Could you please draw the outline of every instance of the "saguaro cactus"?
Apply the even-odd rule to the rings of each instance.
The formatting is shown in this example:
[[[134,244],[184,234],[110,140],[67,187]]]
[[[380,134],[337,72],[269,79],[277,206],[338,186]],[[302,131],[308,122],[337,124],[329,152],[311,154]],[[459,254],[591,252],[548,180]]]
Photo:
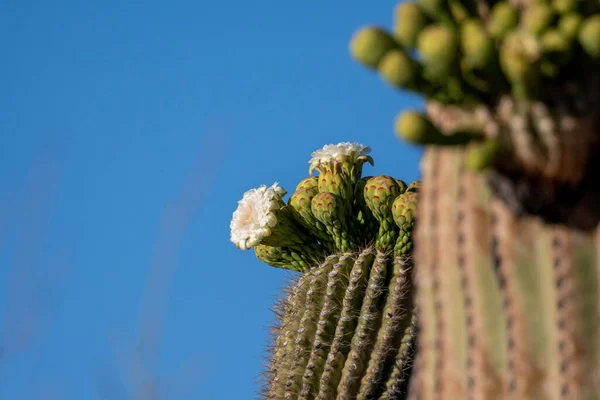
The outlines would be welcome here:
[[[327,146],[313,153],[310,172],[319,171],[319,176],[304,178],[286,203],[282,200],[286,192],[276,184],[249,190],[243,197],[231,220],[231,239],[240,250],[254,248],[256,256],[269,265],[301,272],[277,307],[279,324],[275,327],[270,365],[265,373],[266,381],[263,397],[269,399],[309,399],[404,398],[407,392],[407,385],[415,347],[416,315],[413,311],[411,250],[418,188],[417,181],[410,185],[387,176],[361,177],[363,163],[373,161],[369,155],[370,149],[356,143],[341,143]]]
[[[390,86],[422,93],[426,100],[426,114],[409,109],[396,120],[395,129],[400,137],[426,146],[415,239],[415,303],[419,310],[419,348],[409,397],[417,399],[600,399],[600,266],[598,222],[600,218],[600,187],[597,183],[600,129],[600,4],[597,0],[421,1],[400,3],[393,33],[374,26],[358,30],[350,44],[352,55],[366,66],[377,71]]]

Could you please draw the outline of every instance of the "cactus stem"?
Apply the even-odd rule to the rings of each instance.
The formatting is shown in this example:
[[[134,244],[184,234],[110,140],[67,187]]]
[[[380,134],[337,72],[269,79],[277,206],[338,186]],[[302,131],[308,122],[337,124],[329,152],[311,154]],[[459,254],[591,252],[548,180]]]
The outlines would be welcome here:
[[[600,319],[589,317],[597,312],[600,301],[599,291],[600,285],[600,257],[598,256],[600,248],[600,229],[597,229],[594,236],[585,235],[581,233],[574,235],[572,244],[576,258],[577,266],[575,275],[579,306],[576,311],[581,322],[580,338],[582,342],[581,347],[588,350],[582,354],[583,370],[586,377],[582,379],[584,392],[580,398],[592,398],[600,392],[600,382],[594,378],[598,373],[598,365],[600,365],[600,348],[598,338],[600,334]]]
[[[407,290],[412,269],[409,258],[405,257],[395,257],[393,265],[393,273],[388,290],[388,295],[383,310],[381,327],[378,332],[365,375],[363,376],[359,393],[359,398],[374,398],[378,389],[380,380],[384,373],[383,368],[387,359],[392,358],[396,355],[388,350],[398,348],[393,345],[395,339],[394,332],[404,332],[407,326],[402,327],[401,324],[406,324],[410,325],[411,319],[407,317],[407,313],[411,313],[412,307],[412,293]]]
[[[467,377],[468,396],[473,399],[502,397],[504,389],[502,385],[501,375],[504,371],[506,350],[505,323],[502,312],[500,290],[493,274],[493,267],[486,253],[491,239],[489,233],[489,216],[482,212],[489,200],[487,192],[480,193],[482,177],[462,170],[461,175],[460,188],[457,194],[458,206],[458,234],[457,239],[458,259],[464,291],[464,302],[468,340],[466,367]]]
[[[367,282],[370,266],[375,255],[374,248],[367,248],[360,253],[351,271],[349,284],[345,292],[343,300],[340,318],[337,324],[335,333],[319,385],[319,392],[317,396],[317,400],[328,400],[336,397],[338,383],[341,377],[341,370],[345,361],[350,339],[356,325],[358,317],[355,312],[361,305]]]
[[[310,282],[306,279],[301,279],[293,288],[286,298],[281,302],[279,307],[283,309],[284,318],[281,324],[276,330],[278,336],[274,354],[271,363],[269,390],[266,399],[283,398],[285,391],[285,380],[281,378],[288,376],[291,360],[291,355],[294,349],[294,343],[298,328],[300,319],[304,313],[306,298],[306,292],[305,288]]]
[[[330,348],[332,338],[335,331],[335,325],[332,326],[332,321],[337,321],[340,313],[340,299],[348,286],[348,280],[343,278],[348,276],[353,264],[353,260],[351,256],[347,254],[340,257],[338,262],[329,274],[323,307],[320,314],[311,354],[303,378],[302,389],[300,393],[299,399],[313,399],[318,391],[319,380],[324,367],[326,358]]]
[[[419,289],[415,304],[419,311],[419,350],[410,387],[411,398],[419,398],[430,399],[435,397],[436,389],[439,385],[438,367],[441,366],[438,354],[442,344],[438,333],[442,332],[442,326],[436,307],[441,305],[439,299],[439,287],[438,276],[434,273],[437,261],[436,253],[432,251],[435,245],[435,235],[430,234],[436,223],[436,214],[435,199],[437,195],[437,176],[440,171],[440,166],[437,158],[438,148],[432,147],[425,152],[421,166],[423,176],[422,185],[420,189],[420,200],[417,209],[417,220],[420,221],[416,228],[415,239],[421,245],[415,249],[414,257],[419,266],[415,271],[415,284]]]
[[[440,366],[439,372],[443,383],[439,388],[439,394],[444,398],[456,399],[465,397],[467,385],[466,368],[466,358],[468,338],[465,323],[467,317],[464,306],[464,300],[453,294],[462,293],[460,272],[457,264],[458,256],[458,250],[456,246],[456,240],[458,236],[456,212],[449,212],[448,207],[458,195],[460,173],[460,169],[456,167],[462,163],[462,151],[454,149],[450,151],[442,152],[439,157],[442,165],[454,167],[441,168],[435,179],[437,187],[445,187],[444,191],[436,195],[434,208],[437,222],[436,227],[432,232],[436,232],[436,241],[430,250],[438,254],[435,268],[433,272],[439,283],[438,299],[441,328],[437,331],[442,343],[439,352],[444,361]]]
[[[493,234],[492,251],[500,287],[503,293],[504,302],[503,306],[506,321],[508,352],[506,390],[507,395],[516,398],[536,398],[533,392],[537,383],[540,379],[539,365],[533,365],[529,347],[531,343],[527,317],[523,305],[519,298],[519,292],[524,289],[515,284],[518,280],[517,275],[523,269],[530,269],[534,266],[530,264],[519,265],[518,255],[512,245],[517,228],[514,218],[506,208],[500,202],[492,201],[492,226]],[[538,314],[537,309],[533,315]],[[529,236],[534,232],[528,232]]]
[[[322,305],[325,291],[323,285],[326,281],[321,279],[321,275],[329,273],[335,263],[336,259],[329,259],[315,271],[310,280],[310,286],[306,296],[305,311],[300,321],[295,342],[295,346],[292,363],[285,385],[286,396],[291,396],[297,394],[301,386],[301,382],[304,370],[308,362],[308,356],[311,354],[305,350],[310,347],[316,331],[316,322],[313,318],[317,311]]]
[[[379,396],[379,400],[400,399],[405,398],[407,390],[407,377],[413,367],[414,355],[416,351],[417,329],[417,322],[416,311],[414,311],[410,324],[406,329],[402,338],[389,379],[387,381],[385,391]]]
[[[569,231],[561,226],[552,228],[551,237],[552,241],[551,250],[554,279],[555,296],[556,320],[557,340],[556,344],[557,358],[555,363],[559,368],[558,384],[560,392],[573,398],[581,398],[580,387],[576,382],[582,382],[582,364],[584,360],[578,348],[577,342],[580,335],[578,322],[580,317],[576,314],[580,308],[579,299],[581,295],[577,292],[575,264],[576,260],[572,257],[574,241]]]
[[[373,346],[373,339],[374,330],[373,321],[379,320],[380,315],[379,304],[386,291],[386,286],[388,272],[387,263],[387,254],[378,250],[371,270],[359,316],[356,328],[350,344],[350,350],[347,357],[347,361],[342,371],[340,382],[338,386],[338,400],[350,400],[359,388],[361,375],[365,372],[369,355]]]

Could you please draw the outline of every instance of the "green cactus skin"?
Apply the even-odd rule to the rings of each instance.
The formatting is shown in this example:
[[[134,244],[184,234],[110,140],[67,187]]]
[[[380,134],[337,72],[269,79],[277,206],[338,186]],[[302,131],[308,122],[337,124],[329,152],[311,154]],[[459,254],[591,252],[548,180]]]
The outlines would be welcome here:
[[[294,398],[298,399],[402,398],[415,346],[416,320],[412,311],[411,275],[412,271],[410,257],[395,257],[389,252],[383,252],[369,246],[358,253],[348,253],[331,257],[321,265],[304,274],[291,288],[288,297],[281,303],[279,316],[281,324],[276,330],[271,368],[268,372],[269,385],[263,396],[268,399]]]

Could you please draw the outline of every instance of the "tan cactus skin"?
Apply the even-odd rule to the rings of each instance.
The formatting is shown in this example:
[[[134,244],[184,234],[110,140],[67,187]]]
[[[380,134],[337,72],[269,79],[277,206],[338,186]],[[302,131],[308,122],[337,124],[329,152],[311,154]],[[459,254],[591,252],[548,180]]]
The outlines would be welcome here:
[[[395,125],[399,137],[425,147],[414,240],[416,307],[419,311],[419,343],[408,397],[414,399],[584,399],[600,399],[600,184],[600,4],[595,0],[536,0],[466,1],[414,0],[431,19],[418,35],[414,50],[399,42],[386,48],[396,59],[379,54],[377,69],[386,82],[394,87],[419,93],[424,97],[426,113],[404,112]],[[362,45],[372,38],[364,27],[351,40]],[[353,46],[352,57],[364,64],[359,46]],[[462,135],[459,144],[448,140],[456,135]],[[460,32],[460,47],[452,40]],[[410,73],[401,70],[402,65],[410,65]]]
[[[416,304],[420,320],[419,347],[411,384],[410,399],[600,399],[600,258],[597,253],[600,235],[593,230],[585,231],[545,222],[539,217],[513,215],[503,202],[493,196],[485,176],[469,170],[464,164],[464,148],[427,148],[422,165],[423,176],[417,213],[415,265]]]

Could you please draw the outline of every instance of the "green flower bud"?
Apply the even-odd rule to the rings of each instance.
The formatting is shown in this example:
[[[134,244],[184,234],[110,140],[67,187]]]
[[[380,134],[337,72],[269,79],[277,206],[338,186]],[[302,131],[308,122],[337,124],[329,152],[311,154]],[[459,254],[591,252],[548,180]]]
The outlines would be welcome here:
[[[376,69],[379,63],[386,53],[398,46],[394,39],[386,32],[382,29],[377,27],[366,27],[357,31],[352,38],[350,44],[350,51],[353,57],[366,66]]]
[[[454,20],[459,24],[461,24],[471,16],[476,16],[476,13],[473,13],[473,5],[471,1],[467,0],[449,0],[448,3]]]
[[[288,269],[301,272],[305,272],[309,270],[313,261],[299,252],[290,249],[286,247],[276,247],[259,244],[253,248],[258,259],[271,266],[278,268]]]
[[[426,25],[428,21],[428,19],[423,11],[417,3],[408,1],[399,4],[395,10],[395,16],[394,35],[397,39],[399,43],[408,48],[413,48],[415,46],[418,35]]]
[[[358,250],[358,243],[356,243],[355,235],[351,234],[349,223],[348,214],[343,201],[340,197],[332,193],[326,192],[320,192],[311,200],[311,207],[313,214],[318,220],[324,224],[328,232],[332,236],[339,251],[344,252],[351,252]]]
[[[386,176],[377,176],[368,180],[364,189],[364,197],[367,205],[379,223],[379,230],[376,241],[376,247],[379,249],[391,248],[395,243],[398,229],[394,223],[392,211],[392,205],[395,199],[400,193],[400,187],[392,177]]]
[[[402,88],[414,88],[418,71],[418,64],[408,56],[401,49],[395,49],[388,52],[381,61],[378,67],[379,72],[385,81],[394,86]]]
[[[523,25],[526,30],[535,35],[539,35],[545,31],[550,25],[554,17],[554,10],[549,5],[542,3],[536,3],[525,9],[523,16]]]
[[[377,233],[377,222],[371,211],[368,207],[364,198],[364,188],[368,180],[372,178],[371,176],[360,178],[355,187],[353,214],[356,218],[354,226],[354,232],[358,235],[360,235],[361,243],[366,244],[365,242],[372,240],[372,237]]]
[[[446,9],[446,1],[442,0],[419,0],[419,4],[424,11],[431,17],[436,17]]]
[[[420,190],[421,182],[420,180],[416,180],[411,183],[406,190],[406,192],[411,192],[418,193]]]
[[[491,166],[493,163],[501,147],[499,141],[495,140],[486,140],[468,147],[465,156],[465,163],[467,167],[475,171],[481,171]]]
[[[464,22],[461,26],[461,47],[468,67],[474,69],[482,69],[488,66],[494,58],[495,50],[493,41],[488,35],[481,21],[475,19],[471,19]]]
[[[571,44],[568,39],[562,32],[557,29],[550,29],[543,34],[540,41],[545,56],[549,61],[558,65],[565,65],[570,61],[571,55]]]
[[[495,4],[491,10],[491,12],[488,29],[492,37],[497,40],[504,38],[508,32],[516,28],[519,21],[519,14],[518,10],[506,1],[502,1]]]
[[[432,78],[438,80],[445,79],[449,75],[456,60],[456,56],[458,52],[458,38],[455,30],[445,25],[438,24],[427,26],[419,35],[417,41],[417,48],[423,59],[426,73]]]
[[[314,176],[310,176],[300,181],[296,188],[296,191],[303,190],[305,191],[310,190],[314,188],[316,194],[317,191],[318,193],[318,178]]]
[[[535,37],[523,31],[513,31],[506,36],[500,48],[500,63],[503,71],[513,86],[513,94],[519,98],[525,98],[529,97],[531,91],[535,89],[539,83],[539,62],[541,58],[541,47]]]
[[[311,234],[315,236],[321,243],[326,251],[333,251],[334,247],[333,240],[323,223],[316,219],[312,212],[311,205],[311,201],[318,193],[318,183],[316,177],[310,177],[301,181],[297,188],[296,192],[288,199],[288,208],[297,222],[309,230]]]
[[[560,17],[558,24],[558,29],[564,34],[566,38],[571,39],[576,37],[581,25],[583,21],[583,17],[578,13],[572,12],[564,15]]]
[[[563,14],[574,11],[576,10],[578,3],[579,0],[553,0],[552,2],[552,6],[556,12]]]
[[[400,194],[405,193],[409,186],[404,182],[405,181],[399,179],[395,179],[395,180],[399,187],[400,193]]]
[[[445,0],[419,0],[418,3],[421,7],[421,8],[427,16],[434,20],[442,22],[446,24],[454,24],[454,22],[450,8],[449,2]]]
[[[415,111],[408,110],[400,114],[395,123],[395,130],[397,135],[403,139],[416,144],[458,145],[465,144],[472,139],[471,135],[464,133],[458,133],[451,135],[445,135],[438,130],[426,117]]]
[[[578,39],[585,52],[594,59],[600,58],[600,14],[597,14],[585,19],[583,22],[578,35]]]
[[[393,201],[392,210],[394,221],[399,228],[399,234],[394,249],[394,256],[405,256],[411,254],[413,246],[412,234],[414,229],[416,218],[416,211],[418,196],[418,194],[414,192],[407,192],[400,195]]]

